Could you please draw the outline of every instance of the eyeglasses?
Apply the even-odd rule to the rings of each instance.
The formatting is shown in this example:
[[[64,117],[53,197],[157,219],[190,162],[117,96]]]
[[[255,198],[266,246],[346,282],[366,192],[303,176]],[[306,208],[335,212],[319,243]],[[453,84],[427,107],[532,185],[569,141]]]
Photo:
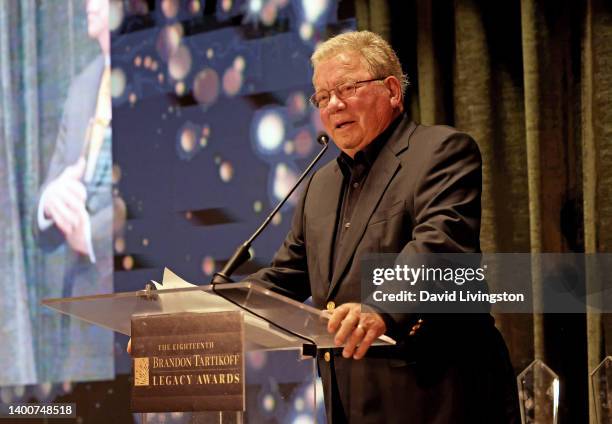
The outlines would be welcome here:
[[[341,83],[331,90],[320,90],[313,94],[309,99],[312,105],[320,109],[324,109],[328,105],[331,98],[331,92],[333,91],[340,100],[344,100],[353,96],[356,94],[357,85],[387,79],[386,78],[377,78],[352,82],[352,81]]]

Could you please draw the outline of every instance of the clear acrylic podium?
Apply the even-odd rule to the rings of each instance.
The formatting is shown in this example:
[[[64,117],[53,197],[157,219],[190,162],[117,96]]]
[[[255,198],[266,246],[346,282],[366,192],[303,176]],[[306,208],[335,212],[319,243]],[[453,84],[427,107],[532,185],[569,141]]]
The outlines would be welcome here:
[[[322,407],[322,394],[317,387],[317,371],[316,358],[318,350],[334,347],[333,338],[326,330],[329,313],[295,301],[254,283],[243,282],[237,283],[200,286],[158,290],[148,288],[141,291],[70,298],[44,300],[43,304],[57,311],[88,322],[130,336],[132,316],[189,312],[245,311],[246,412],[214,411],[174,414],[169,422],[167,418],[156,420],[158,414],[142,414],[141,422],[231,423],[288,422],[314,422]],[[394,341],[383,336],[374,345],[390,344]]]

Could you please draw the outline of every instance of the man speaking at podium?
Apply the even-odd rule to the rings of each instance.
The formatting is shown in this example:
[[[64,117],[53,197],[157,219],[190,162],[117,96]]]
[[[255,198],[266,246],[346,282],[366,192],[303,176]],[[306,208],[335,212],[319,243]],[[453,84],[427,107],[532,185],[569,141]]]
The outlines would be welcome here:
[[[291,228],[270,266],[252,275],[249,279],[276,285],[301,302],[311,296],[315,306],[333,312],[328,327],[339,347],[318,360],[323,383],[328,421],[336,423],[510,423],[519,422],[515,379],[506,347],[489,314],[464,326],[461,319],[370,312],[361,309],[360,259],[364,254],[377,252],[414,253],[478,253],[481,209],[481,159],[478,147],[471,137],[446,126],[423,126],[410,121],[403,112],[404,93],[407,83],[398,58],[387,42],[372,32],[363,31],[342,34],[322,43],[312,55],[314,93],[311,98],[328,133],[341,151],[340,156],[317,171],[309,181],[296,208]],[[408,347],[406,357],[372,355],[371,343],[385,333]]]

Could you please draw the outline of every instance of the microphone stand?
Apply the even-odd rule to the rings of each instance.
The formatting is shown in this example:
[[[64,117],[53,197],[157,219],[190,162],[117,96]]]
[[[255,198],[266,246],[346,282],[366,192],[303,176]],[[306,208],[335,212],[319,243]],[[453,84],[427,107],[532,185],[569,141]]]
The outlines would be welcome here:
[[[318,154],[300,176],[288,193],[276,206],[250,238],[238,247],[221,271],[215,273],[211,282],[212,285],[234,282],[230,277],[235,271],[239,267],[251,258],[249,250],[253,242],[268,225],[271,220],[281,208],[308,174],[314,166],[328,149],[329,137],[325,134],[320,134],[317,138],[317,142],[324,146]]]

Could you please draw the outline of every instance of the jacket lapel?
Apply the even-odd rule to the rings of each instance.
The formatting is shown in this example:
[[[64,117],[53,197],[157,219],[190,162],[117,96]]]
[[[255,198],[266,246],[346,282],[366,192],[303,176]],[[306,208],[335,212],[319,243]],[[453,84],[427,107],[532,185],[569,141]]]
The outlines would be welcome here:
[[[351,224],[351,227],[347,236],[345,246],[341,251],[337,252],[337,266],[334,270],[332,279],[328,294],[328,298],[333,292],[336,286],[345,272],[354,255],[356,249],[362,238],[370,218],[390,182],[400,166],[400,161],[390,148],[391,140],[381,150],[369,173],[358,201],[359,209],[355,210]],[[329,258],[326,263],[329,267]],[[331,253],[331,242],[329,248]]]
[[[320,259],[321,268],[320,269],[322,281],[328,282],[331,278],[331,254],[333,246],[335,229],[335,225],[337,218],[337,212],[343,177],[338,165],[334,160],[334,164],[330,172],[330,176],[325,178],[326,184],[321,189],[321,193],[316,197],[318,200],[317,208],[319,209],[317,215],[320,225],[317,225],[318,231],[317,240],[320,240],[318,256]]]
[[[321,220],[326,224],[321,226],[322,231],[321,238],[323,242],[321,245],[321,276],[325,279],[322,281],[329,281],[332,277],[332,266],[331,262],[332,258],[332,252],[334,241],[334,237],[336,229],[336,222],[338,219],[338,206],[340,199],[340,193],[342,189],[342,181],[343,177],[337,162],[333,168],[333,182],[326,187],[324,198],[325,202],[321,203],[321,207],[328,219]]]

